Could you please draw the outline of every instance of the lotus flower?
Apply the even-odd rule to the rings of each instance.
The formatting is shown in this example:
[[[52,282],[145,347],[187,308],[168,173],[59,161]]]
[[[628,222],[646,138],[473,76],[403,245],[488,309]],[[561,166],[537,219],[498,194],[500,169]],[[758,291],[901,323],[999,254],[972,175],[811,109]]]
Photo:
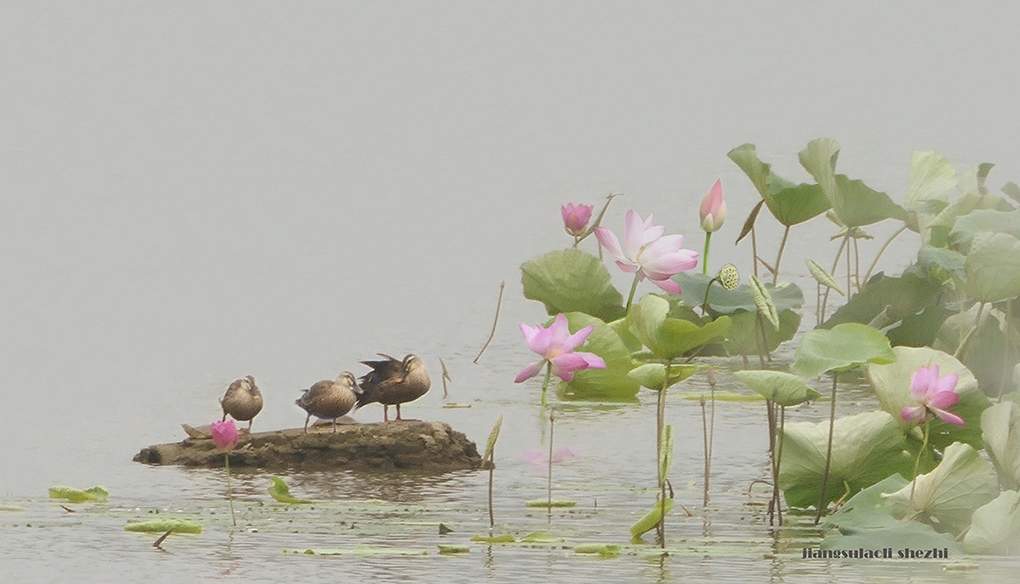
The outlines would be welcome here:
[[[566,318],[561,312],[547,329],[537,325],[532,327],[520,322],[520,328],[526,340],[529,349],[540,355],[542,359],[523,368],[515,379],[515,383],[520,383],[538,374],[546,364],[551,364],[551,373],[566,382],[571,382],[575,371],[591,368],[598,369],[605,368],[606,365],[602,358],[592,353],[573,351],[583,343],[594,329],[594,325],[590,325],[570,335]]]
[[[569,203],[561,207],[561,213],[565,229],[568,234],[577,237],[583,235],[593,211],[593,206],[581,204],[576,205]]]
[[[231,451],[238,443],[238,432],[233,419],[226,421],[219,421],[211,423],[211,431],[212,439],[218,450],[225,451]]]
[[[904,407],[900,413],[902,420],[910,422],[927,422],[930,418],[929,414],[933,414],[939,418],[953,425],[964,426],[964,420],[958,416],[944,410],[958,403],[959,395],[954,391],[958,381],[958,375],[954,373],[940,378],[938,365],[927,367],[923,366],[913,373],[911,377],[911,392],[913,397],[920,405]]]
[[[717,180],[713,186],[703,199],[700,206],[700,210],[701,226],[703,230],[710,233],[718,230],[722,226],[726,216],[726,206],[723,195],[721,180]]]
[[[624,234],[624,245],[622,249],[616,236],[610,230],[600,227],[595,229],[596,236],[605,249],[618,259],[617,264],[621,270],[630,273],[637,273],[638,281],[646,277],[661,289],[677,294],[681,291],[679,285],[670,279],[675,274],[693,268],[697,265],[698,252],[682,248],[684,235],[664,235],[665,227],[652,225],[653,215],[649,214],[647,220],[642,220],[637,211],[631,210],[626,214]]]

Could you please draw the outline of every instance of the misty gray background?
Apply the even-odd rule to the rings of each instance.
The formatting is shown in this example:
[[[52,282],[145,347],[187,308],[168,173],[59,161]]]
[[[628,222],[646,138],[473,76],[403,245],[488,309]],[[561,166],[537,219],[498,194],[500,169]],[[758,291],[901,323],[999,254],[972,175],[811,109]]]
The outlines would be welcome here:
[[[518,265],[533,256],[568,244],[558,207],[569,201],[597,204],[610,192],[626,194],[614,202],[604,224],[619,232],[627,208],[649,213],[700,252],[697,204],[716,178],[722,177],[730,214],[712,252],[712,266],[733,260],[747,273],[749,250],[731,244],[757,194],[724,154],[748,141],[786,177],[806,181],[795,155],[811,139],[828,135],[843,144],[839,169],[902,201],[912,149],[939,150],[964,169],[982,161],[997,162],[989,186],[1020,179],[1020,132],[1017,15],[1012,3],[870,2],[845,3],[367,2],[0,2],[0,493],[40,497],[52,483],[116,485],[140,446],[182,438],[178,423],[206,423],[218,417],[216,399],[231,380],[251,372],[268,398],[255,429],[299,426],[304,415],[291,404],[298,390],[380,352],[423,354],[438,384],[438,357],[451,364],[456,399],[535,399],[535,390],[510,383],[517,369],[531,359],[515,323],[543,320],[541,306],[521,299]],[[804,256],[830,261],[829,225],[820,220],[801,233],[784,264],[802,272]],[[487,335],[500,280],[508,284],[498,337],[480,367],[469,363]],[[763,245],[778,241],[779,228],[763,222]],[[908,250],[884,266],[896,270],[913,252]],[[426,407],[440,405],[439,392],[422,399]],[[629,282],[610,265],[622,290]]]

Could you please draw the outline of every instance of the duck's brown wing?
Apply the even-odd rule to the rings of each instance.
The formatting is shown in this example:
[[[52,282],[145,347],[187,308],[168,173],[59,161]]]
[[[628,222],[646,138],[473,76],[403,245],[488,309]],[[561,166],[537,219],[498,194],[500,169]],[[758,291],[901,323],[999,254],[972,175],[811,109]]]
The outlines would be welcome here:
[[[378,401],[377,388],[387,385],[392,381],[399,379],[403,373],[403,363],[399,360],[386,354],[378,353],[386,360],[364,361],[360,362],[373,370],[358,378],[358,384],[362,391],[358,396],[356,408]]]

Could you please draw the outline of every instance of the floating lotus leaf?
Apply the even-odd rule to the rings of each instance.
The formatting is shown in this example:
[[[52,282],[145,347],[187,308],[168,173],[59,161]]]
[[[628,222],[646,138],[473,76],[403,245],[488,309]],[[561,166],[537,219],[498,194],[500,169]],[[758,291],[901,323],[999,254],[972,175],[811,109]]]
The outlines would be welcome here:
[[[831,205],[818,184],[795,184],[773,173],[770,164],[764,163],[758,158],[755,146],[751,144],[745,144],[730,151],[727,155],[749,178],[775,218],[783,225],[790,226],[801,223],[813,218],[829,209]]]
[[[621,551],[621,546],[613,544],[591,543],[584,544],[580,544],[574,547],[575,554],[596,554],[605,557],[610,557],[620,555]]]
[[[133,532],[154,533],[164,533],[168,531],[175,533],[187,533],[196,534],[201,533],[202,529],[201,525],[191,521],[176,519],[158,519],[145,521],[130,523],[123,527],[125,531]]]
[[[835,213],[842,225],[853,228],[871,224],[890,218],[902,220],[906,220],[906,213],[884,193],[872,189],[859,180],[851,180],[847,176],[834,174],[840,148],[838,143],[829,139],[822,138],[812,141],[800,154],[800,163],[815,179],[828,199]]]
[[[611,284],[611,276],[604,264],[599,258],[581,250],[571,248],[551,252],[530,260],[522,265],[522,282],[525,298],[542,301],[550,315],[572,312],[583,312],[607,322],[621,318],[625,313],[622,296]]]
[[[980,302],[996,302],[1020,296],[1020,239],[1005,233],[980,232],[975,235],[965,262],[965,269],[967,280],[966,289],[973,298]]]
[[[658,296],[649,294],[633,307],[629,318],[631,332],[660,359],[670,360],[678,358],[697,348],[712,342],[723,340],[730,325],[730,319],[724,315],[701,327],[687,320],[668,317],[669,302]]]
[[[794,406],[818,398],[821,394],[812,388],[799,376],[780,371],[762,370],[743,370],[734,372],[735,376],[754,391],[782,406]]]
[[[565,508],[574,507],[578,504],[576,501],[568,500],[559,500],[555,499],[551,500],[545,499],[538,499],[534,500],[530,500],[525,503],[526,507],[532,508],[536,507],[547,508],[551,507],[556,508]]]
[[[967,444],[955,443],[945,449],[943,459],[936,468],[926,474],[922,474],[899,490],[886,496],[886,507],[895,518],[902,519],[920,518],[925,522],[936,521],[942,530],[958,534],[969,525],[974,511],[994,499],[999,491],[995,472],[990,463],[984,460],[974,448]]]
[[[513,543],[516,541],[513,535],[507,534],[495,536],[484,536],[476,535],[472,537],[472,541],[480,543]]]
[[[1014,490],[1001,492],[995,499],[974,511],[971,524],[963,540],[965,551],[970,554],[1016,556],[1020,555],[1020,494]]]
[[[621,327],[615,327],[587,314],[575,312],[566,314],[569,329],[572,333],[591,324],[596,326],[580,350],[594,353],[600,356],[606,363],[606,369],[588,369],[576,371],[572,381],[562,385],[563,389],[562,397],[567,399],[623,401],[633,400],[640,389],[640,385],[628,375],[634,365],[631,355],[632,351],[617,332]]]
[[[962,555],[964,547],[950,535],[945,533],[938,533],[932,526],[916,522],[896,522],[888,527],[859,530],[849,529],[828,533],[819,547],[824,550],[862,550],[867,551],[878,550],[871,553],[885,553],[880,550],[889,549],[889,559],[901,559],[900,553],[906,553],[906,550],[930,550],[935,549],[947,554],[950,559]]]
[[[314,502],[306,499],[300,499],[293,497],[290,493],[289,488],[283,479],[277,476],[271,476],[270,479],[272,484],[267,490],[270,495],[278,502],[289,504],[309,504]]]
[[[872,327],[856,323],[844,323],[835,326],[831,330],[815,329],[807,332],[796,350],[792,367],[795,372],[807,378],[815,377],[831,371],[837,371],[849,369],[865,363],[889,363],[896,359],[887,338],[880,332]]]
[[[83,490],[67,486],[55,486],[49,488],[49,498],[64,499],[73,503],[77,503],[99,501],[104,501],[108,500],[109,493],[104,487],[98,486]]]
[[[903,421],[900,417],[901,408],[918,405],[910,390],[911,375],[923,366],[937,365],[941,377],[955,373],[958,377],[956,392],[960,395],[958,403],[948,410],[965,419],[965,425],[961,427],[936,419],[930,422],[929,444],[940,450],[957,441],[981,448],[981,430],[978,423],[984,410],[991,404],[979,387],[974,375],[959,361],[949,354],[927,347],[894,347],[895,362],[885,364],[872,364],[868,366],[867,373],[882,409],[895,417],[905,432],[917,427],[916,423]]]
[[[1020,407],[1017,403],[1010,401],[1003,401],[988,408],[981,414],[981,427],[984,447],[996,469],[1001,483],[1007,489],[1016,490],[1020,489]]]
[[[884,495],[896,492],[909,482],[899,474],[895,474],[859,492],[851,498],[823,521],[823,526],[830,529],[835,528],[846,532],[868,530],[892,527],[902,523],[890,515],[885,506]]]
[[[909,474],[912,470],[913,461],[907,452],[905,438],[895,419],[887,412],[868,412],[836,420],[834,425],[830,474],[826,491],[826,503],[839,499],[847,488],[851,495],[893,474]],[[829,421],[814,424],[809,422],[787,424],[784,432],[779,484],[790,506],[804,508],[817,505],[820,499],[820,489],[824,472],[829,428]]]
[[[466,545],[460,545],[438,544],[438,553],[442,555],[449,555],[469,553],[470,551],[470,546]]]

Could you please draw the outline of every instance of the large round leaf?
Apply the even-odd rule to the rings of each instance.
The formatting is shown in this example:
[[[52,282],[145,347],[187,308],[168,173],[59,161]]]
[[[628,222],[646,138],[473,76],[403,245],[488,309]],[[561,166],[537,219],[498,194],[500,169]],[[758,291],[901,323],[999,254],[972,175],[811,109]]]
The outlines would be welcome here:
[[[1005,233],[980,232],[974,236],[969,253],[965,261],[965,270],[967,278],[967,290],[974,299],[980,302],[996,302],[1020,296],[1020,240],[1013,236]]]
[[[658,358],[668,360],[679,358],[694,349],[715,341],[720,341],[725,338],[731,320],[723,315],[701,327],[687,320],[668,317],[669,302],[657,295],[649,294],[642,298],[638,304],[632,307],[632,312],[629,318],[631,332]]]
[[[669,364],[669,381],[666,383],[666,364],[658,363],[647,363],[634,368],[629,372],[629,376],[646,388],[658,391],[662,389],[665,382],[667,388],[693,375],[704,367],[700,365],[686,364]]]
[[[1020,406],[1013,402],[1005,401],[987,408],[981,415],[981,427],[984,446],[999,475],[1000,483],[1008,489],[1016,490],[1020,488]]]
[[[828,503],[843,497],[847,488],[853,494],[895,473],[907,475],[912,471],[912,461],[906,450],[905,438],[896,421],[887,412],[868,412],[836,420],[833,429],[832,455],[826,497]],[[829,421],[816,424],[807,422],[787,424],[784,432],[779,484],[789,505],[802,508],[818,505],[820,497],[820,489],[825,468]]]
[[[918,405],[910,390],[911,375],[923,366],[937,365],[941,377],[955,373],[958,378],[956,390],[960,397],[958,403],[949,410],[964,419],[966,425],[959,427],[935,418],[930,424],[930,442],[935,448],[942,449],[956,441],[967,443],[977,448],[981,447],[980,421],[982,412],[991,405],[984,393],[980,390],[973,374],[959,361],[949,354],[930,348],[894,347],[893,352],[896,358],[893,363],[869,365],[867,369],[868,376],[877,396],[881,408],[895,417],[905,432],[917,426],[916,422],[905,422],[900,417],[901,408]]]
[[[632,401],[641,387],[628,374],[634,366],[631,356],[631,351],[613,327],[590,315],[578,312],[565,314],[568,322],[568,328],[572,333],[591,324],[595,327],[587,339],[585,345],[577,350],[592,352],[602,357],[606,364],[606,369],[588,369],[576,371],[572,381],[563,385],[562,397],[569,399],[590,400]]]
[[[895,360],[895,356],[887,338],[875,328],[860,323],[846,323],[835,326],[831,330],[815,329],[807,332],[796,350],[792,368],[796,373],[809,378],[818,376],[831,371],[846,370],[865,363],[888,363]]]
[[[936,521],[942,530],[958,534],[970,524],[971,517],[975,510],[993,500],[999,493],[995,471],[990,464],[971,446],[963,443],[954,443],[945,449],[943,458],[939,465],[929,473],[921,475],[898,491],[886,496],[886,507],[895,518],[906,519],[919,517],[927,521]]]
[[[758,326],[757,312],[741,312],[730,314],[731,325],[727,334],[727,339],[721,344],[729,355],[748,355],[757,354],[761,349],[761,331]],[[767,343],[767,351],[774,351],[780,344],[793,338],[797,331],[802,318],[799,313],[791,309],[779,312],[779,330],[775,330],[771,325],[764,323],[763,329]]]
[[[590,254],[577,249],[565,249],[551,252],[530,260],[522,265],[522,282],[525,298],[542,301],[550,315],[577,311],[591,315],[608,322],[621,318],[625,313],[621,294],[611,285],[611,276],[601,260]]]
[[[1020,495],[1017,491],[1012,490],[1003,492],[995,499],[974,511],[971,525],[964,537],[963,543],[966,552],[971,554],[992,555],[1006,555],[1015,556],[1020,555]]]
[[[1008,212],[995,209],[978,209],[960,217],[955,221],[949,235],[950,246],[966,254],[971,248],[974,237],[980,232],[1006,233],[1015,237],[1020,237],[1020,208]]]
[[[781,371],[761,370],[743,370],[734,372],[735,376],[754,391],[782,406],[794,406],[818,398],[820,394],[808,385],[801,377]]]
[[[752,312],[756,310],[753,292],[749,284],[743,284],[732,290],[727,290],[715,282],[709,291],[707,307],[714,314],[731,314],[744,311]],[[700,307],[704,303],[706,287],[712,277],[696,273],[682,272],[671,278],[681,287],[681,297],[686,305]],[[804,301],[803,292],[796,284],[783,282],[776,286],[769,284],[764,285],[770,296],[777,311],[781,313],[786,310],[801,307]]]
[[[730,151],[728,156],[750,179],[773,215],[782,225],[791,226],[804,222],[830,209],[830,204],[818,184],[795,184],[771,172],[771,165],[763,162],[758,158],[755,146],[751,144],[745,144]]]

